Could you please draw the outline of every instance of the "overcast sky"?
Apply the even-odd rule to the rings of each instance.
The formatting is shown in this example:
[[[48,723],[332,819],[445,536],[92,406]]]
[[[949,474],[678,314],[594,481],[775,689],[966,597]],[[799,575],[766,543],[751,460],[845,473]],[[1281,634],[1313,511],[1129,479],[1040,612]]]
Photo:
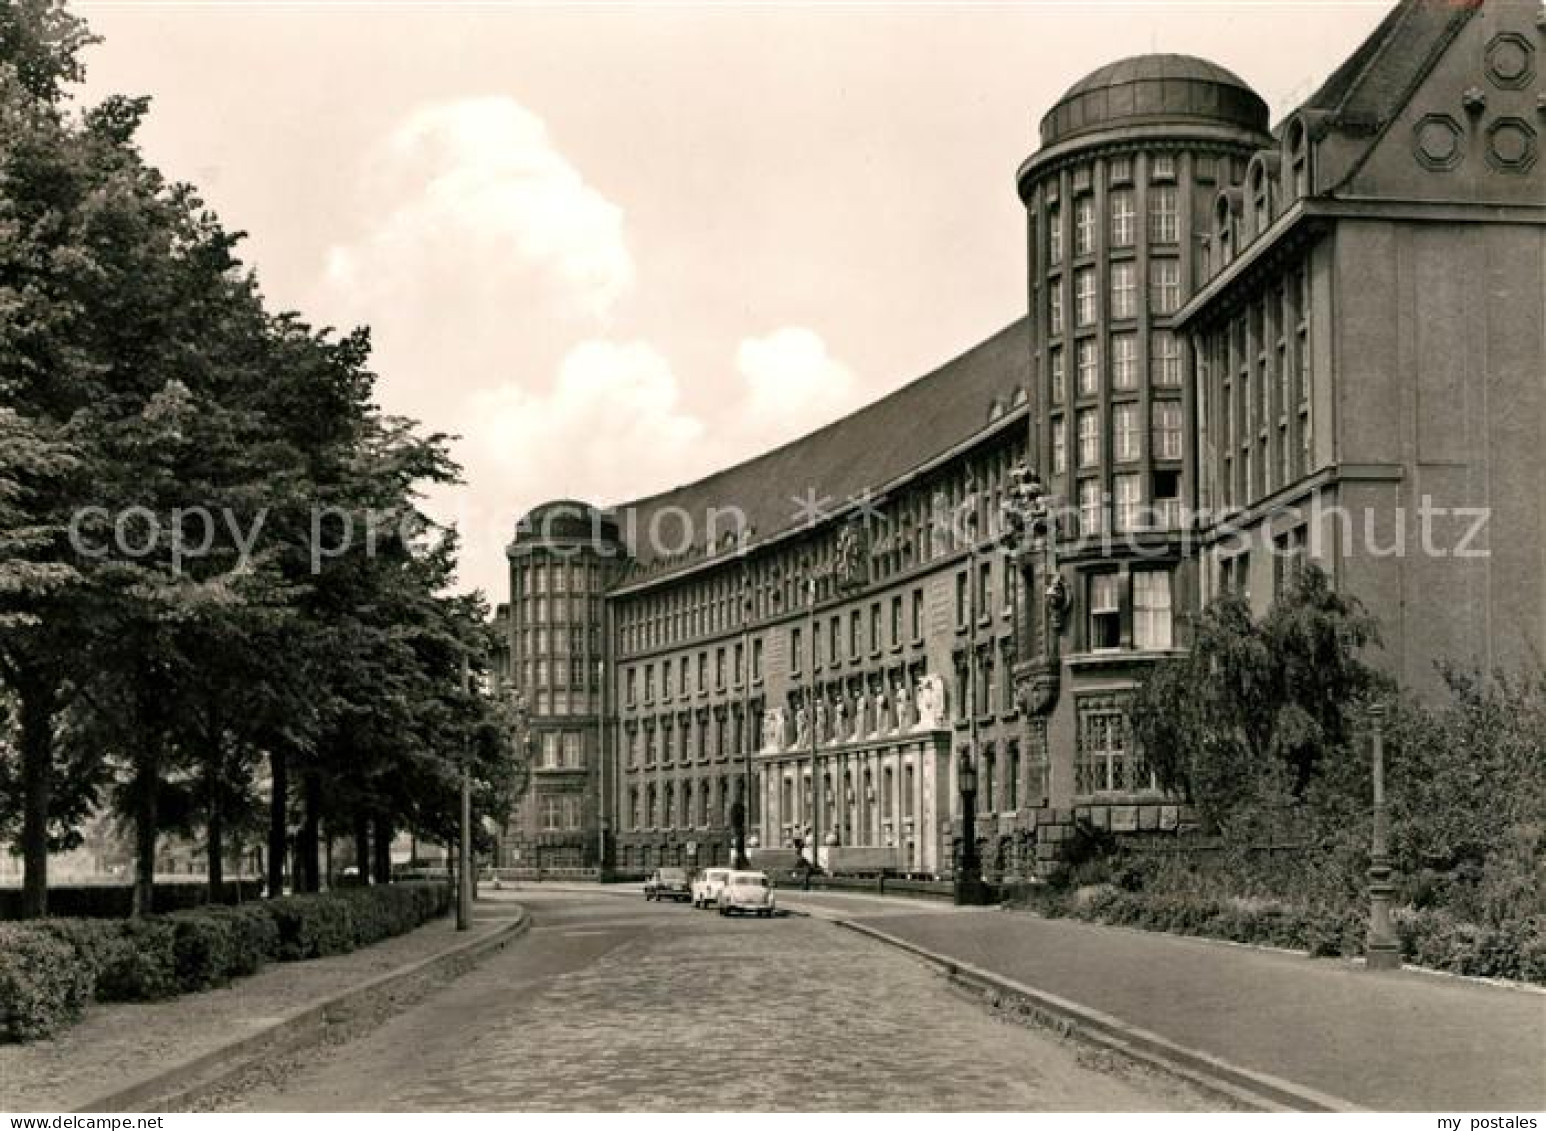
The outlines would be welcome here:
[[[143,147],[168,176],[196,183],[229,227],[251,233],[245,250],[273,306],[297,309],[319,324],[373,326],[382,402],[460,440],[467,487],[434,503],[439,517],[458,520],[466,540],[462,582],[505,599],[504,547],[520,512],[545,499],[568,495],[606,504],[659,491],[798,435],[920,375],[1017,317],[1025,302],[1023,215],[1014,192],[1013,170],[1035,147],[1039,116],[1086,71],[1123,56],[1156,50],[1205,56],[1241,74],[1279,116],[1304,98],[1380,20],[1389,3],[1030,3],[989,6],[534,7],[498,4],[206,3],[79,3],[104,42],[90,51],[86,101],[114,91],[154,96]]]

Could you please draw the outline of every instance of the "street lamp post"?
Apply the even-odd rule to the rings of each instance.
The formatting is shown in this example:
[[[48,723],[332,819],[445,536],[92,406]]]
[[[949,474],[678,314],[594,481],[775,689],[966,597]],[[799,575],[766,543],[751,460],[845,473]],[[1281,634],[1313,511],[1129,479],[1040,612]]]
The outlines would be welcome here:
[[[464,748],[460,785],[460,806],[456,930],[467,931],[471,925],[471,903],[473,896],[471,819],[472,815],[471,790],[470,749]],[[470,674],[468,661],[464,654],[460,673],[463,694],[470,694]]]
[[[962,754],[958,769],[958,782],[962,805],[962,846],[959,863],[955,875],[954,903],[964,906],[979,906],[987,903],[987,891],[981,875],[981,866],[977,851],[975,829],[975,809],[978,785],[976,765],[972,755],[969,751]]]
[[[1390,912],[1394,888],[1388,852],[1388,819],[1385,802],[1384,779],[1384,705],[1376,703],[1368,707],[1372,728],[1373,828],[1369,870],[1370,919],[1366,943],[1366,964],[1368,969],[1385,970],[1400,968],[1402,963],[1400,945],[1392,924]]]

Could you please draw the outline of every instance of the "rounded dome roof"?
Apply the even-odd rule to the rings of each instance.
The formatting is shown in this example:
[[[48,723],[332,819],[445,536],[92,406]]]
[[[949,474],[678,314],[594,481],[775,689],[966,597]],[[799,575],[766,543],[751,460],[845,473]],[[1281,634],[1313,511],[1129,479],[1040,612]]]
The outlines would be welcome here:
[[[515,537],[515,545],[563,543],[593,541],[610,544],[618,541],[618,527],[614,518],[582,500],[562,499],[546,502],[532,509],[517,522]]]
[[[1244,81],[1224,67],[1190,55],[1150,54],[1123,59],[1100,67],[1071,86],[1040,122],[1043,147],[1081,134],[1125,124],[1186,119],[1220,122],[1267,132],[1270,114],[1265,103]]]

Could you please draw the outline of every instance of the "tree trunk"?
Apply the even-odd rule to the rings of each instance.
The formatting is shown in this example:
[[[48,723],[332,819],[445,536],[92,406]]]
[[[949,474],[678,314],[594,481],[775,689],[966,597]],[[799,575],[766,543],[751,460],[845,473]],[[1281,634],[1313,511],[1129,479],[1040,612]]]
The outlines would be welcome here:
[[[52,797],[54,720],[57,707],[57,690],[45,679],[21,681],[17,689],[20,700],[23,803],[22,841],[24,876],[21,914],[24,919],[43,918],[47,912],[48,868],[48,828]]]
[[[209,800],[206,826],[207,846],[207,867],[208,897],[210,904],[223,902],[223,862],[224,840],[223,814],[218,795],[212,792]]]
[[[296,879],[297,889],[313,894],[320,890],[318,860],[320,845],[321,780],[313,770],[304,774],[303,783],[304,812],[298,838],[299,863]]]
[[[372,861],[370,849],[369,824],[368,820],[363,814],[355,817],[354,836],[355,865],[358,881],[361,885],[369,884],[370,880],[369,875]]]
[[[135,871],[131,915],[138,918],[150,914],[154,911],[154,885],[157,838],[157,794],[159,783],[159,758],[155,753],[143,753],[138,761],[134,783]]]
[[[268,868],[267,885],[269,898],[277,897],[283,893],[288,834],[287,823],[287,758],[283,751],[276,749],[270,751],[271,788],[268,845]]]
[[[391,883],[391,870],[390,847],[393,834],[389,820],[378,816],[374,823],[374,850],[373,875],[377,883]]]

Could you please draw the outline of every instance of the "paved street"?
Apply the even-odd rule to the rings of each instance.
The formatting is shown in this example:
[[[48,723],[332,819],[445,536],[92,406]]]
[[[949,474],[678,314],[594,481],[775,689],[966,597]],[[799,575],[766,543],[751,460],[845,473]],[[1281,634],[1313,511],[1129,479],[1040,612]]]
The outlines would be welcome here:
[[[911,958],[826,923],[806,918],[728,920],[681,905],[658,905],[617,895],[521,891],[536,921],[531,933],[440,992],[357,1041],[317,1054],[270,1086],[230,1099],[233,1108],[249,1110],[844,1110],[991,1109],[1032,1110],[1205,1110],[1213,1103],[1163,1077],[1151,1075],[1046,1033],[999,1020]]]

